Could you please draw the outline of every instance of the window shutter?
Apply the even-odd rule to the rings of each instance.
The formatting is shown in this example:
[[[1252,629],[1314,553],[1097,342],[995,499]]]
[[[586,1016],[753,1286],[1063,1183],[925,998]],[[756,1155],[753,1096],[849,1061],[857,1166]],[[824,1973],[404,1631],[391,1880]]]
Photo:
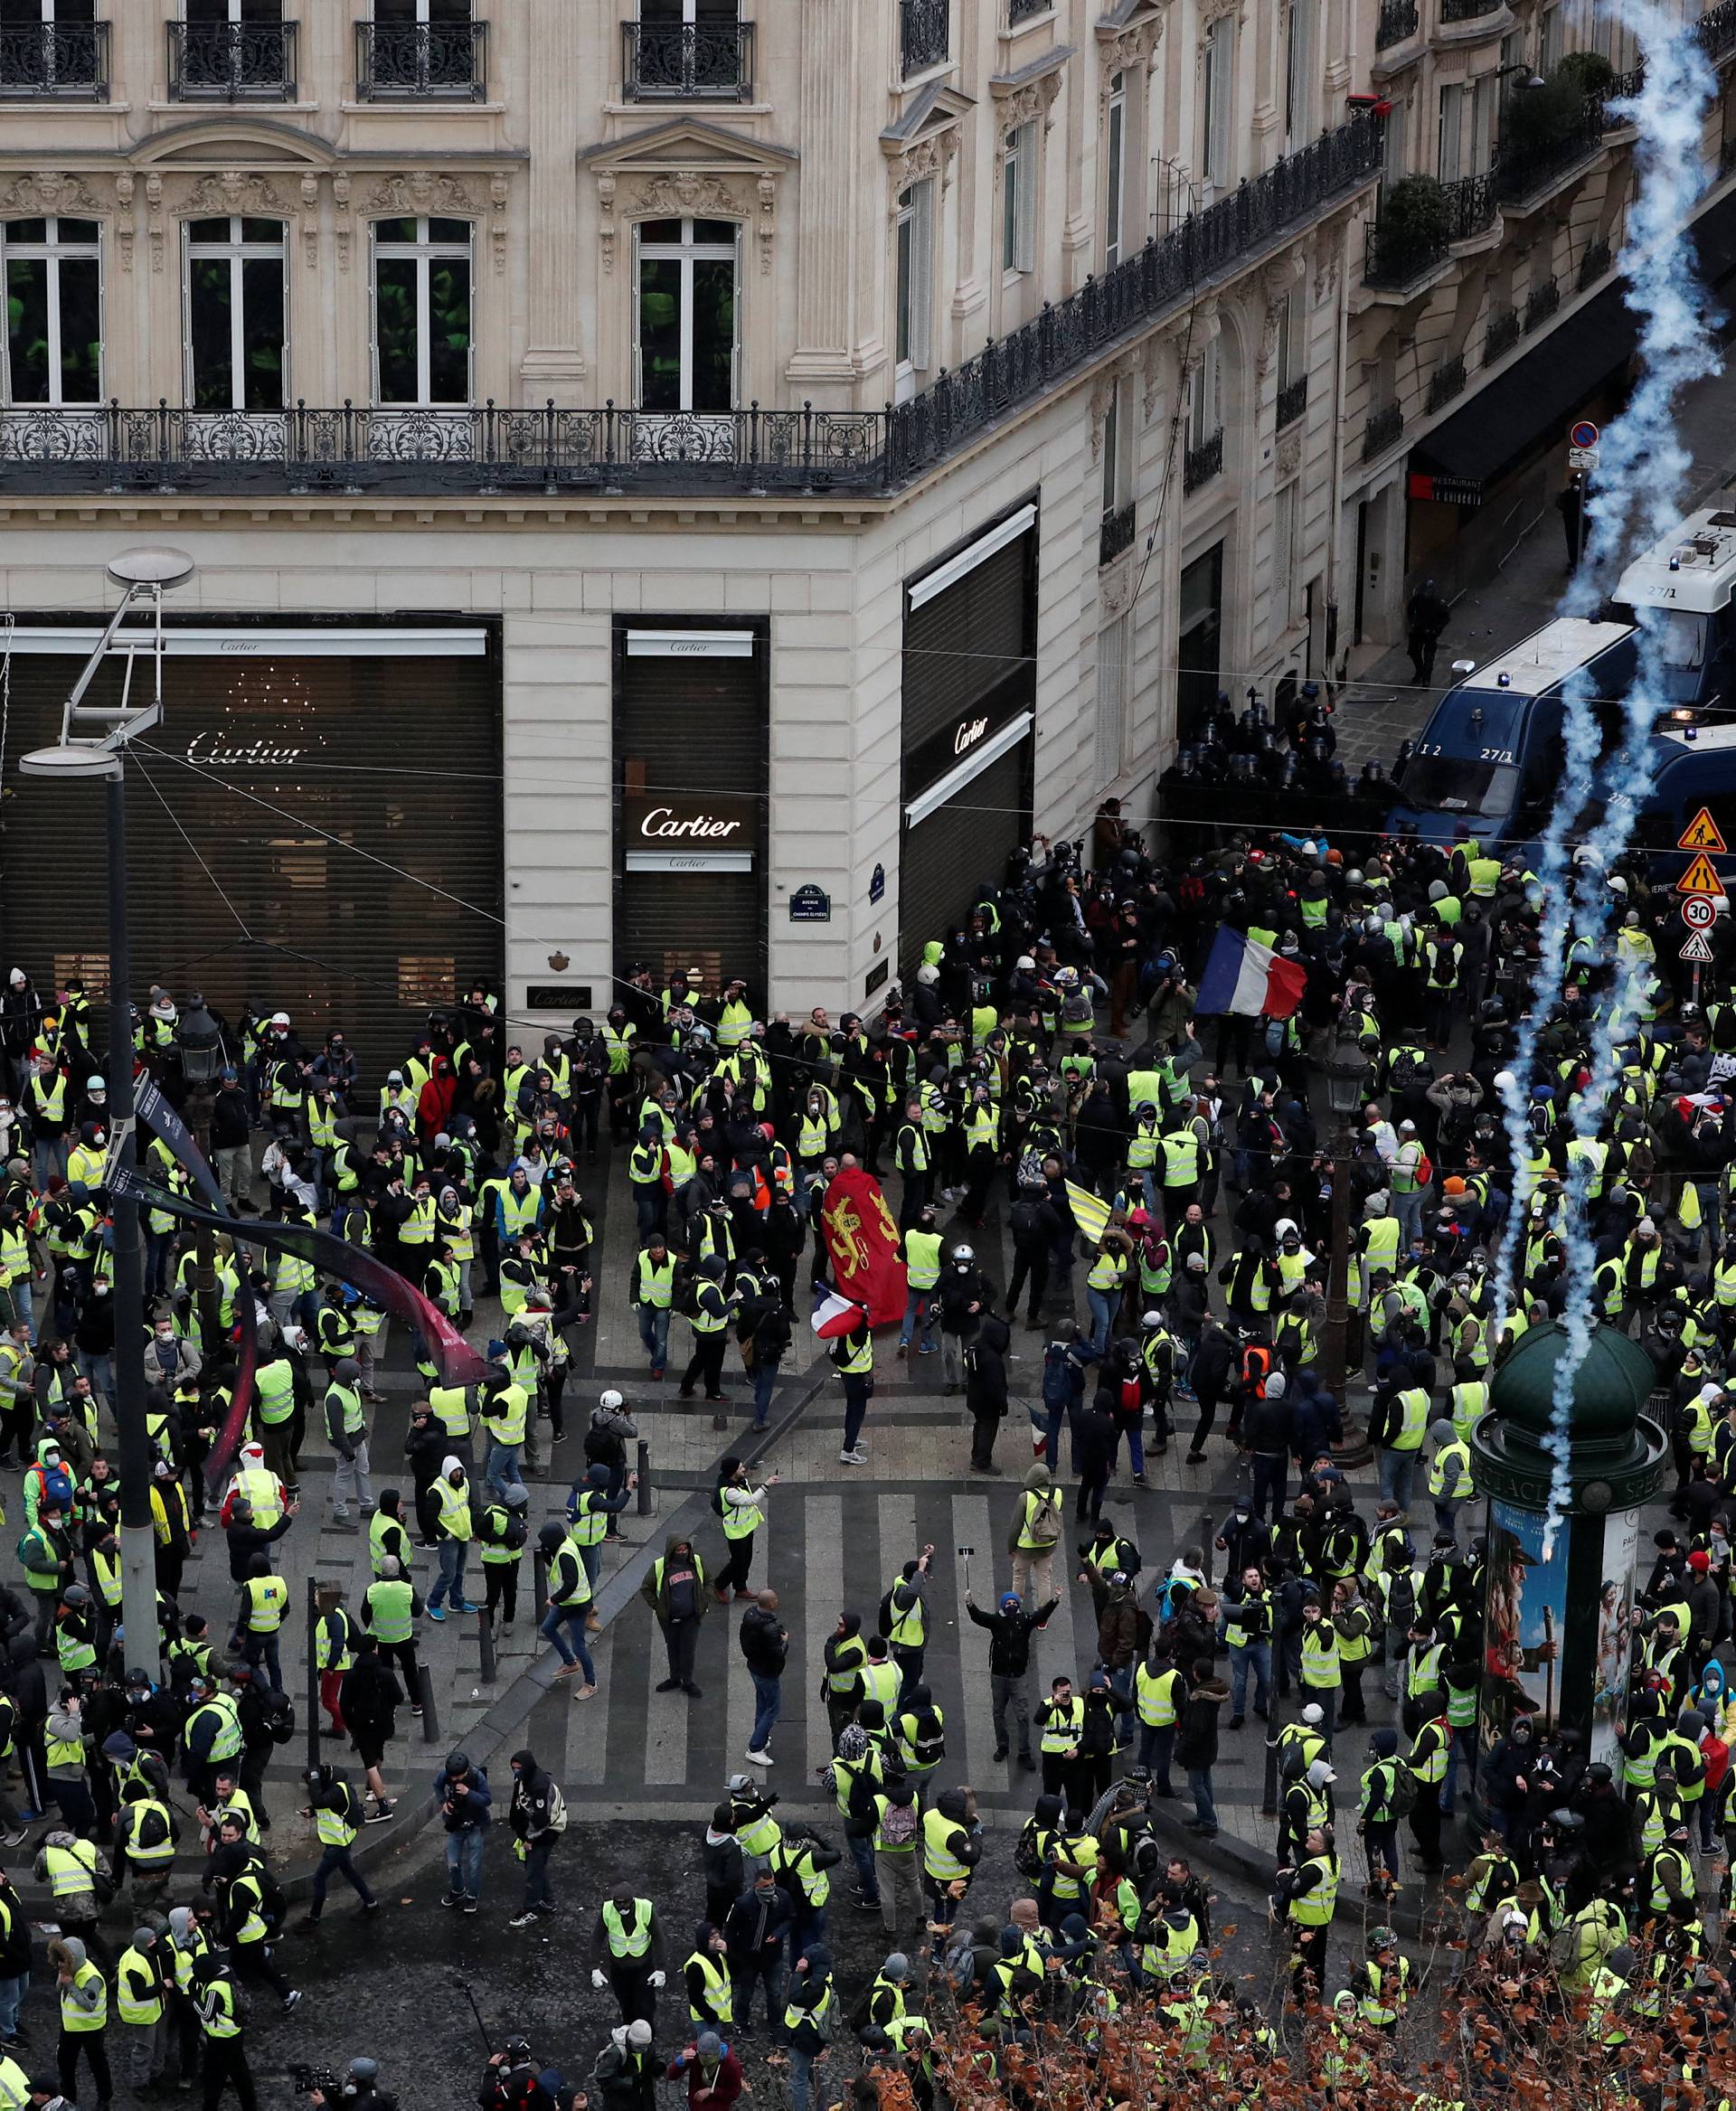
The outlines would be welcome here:
[[[1127,610],[1099,631],[1097,692],[1096,777],[1099,789],[1107,787],[1119,777],[1123,765],[1127,690],[1127,635],[1132,611]]]
[[[930,336],[932,308],[935,185],[931,178],[917,185],[912,194],[912,213],[910,225],[910,365],[919,370],[927,369],[931,363]]]
[[[1039,127],[1034,119],[1021,128],[1018,165],[1017,216],[1017,269],[1027,273],[1036,269],[1038,184],[1039,181]]]

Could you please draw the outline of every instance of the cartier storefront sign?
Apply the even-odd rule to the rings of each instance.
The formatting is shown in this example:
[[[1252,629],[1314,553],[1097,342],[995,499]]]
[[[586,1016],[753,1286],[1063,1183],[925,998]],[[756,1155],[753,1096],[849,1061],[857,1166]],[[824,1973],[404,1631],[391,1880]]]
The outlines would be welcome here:
[[[645,792],[627,796],[623,799],[623,833],[627,871],[743,872],[751,870],[761,834],[760,801],[739,795]]]

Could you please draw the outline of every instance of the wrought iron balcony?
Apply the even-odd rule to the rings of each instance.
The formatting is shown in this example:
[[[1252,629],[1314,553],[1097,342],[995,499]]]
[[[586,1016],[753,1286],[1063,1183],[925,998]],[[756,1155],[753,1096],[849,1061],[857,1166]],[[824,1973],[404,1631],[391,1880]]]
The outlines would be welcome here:
[[[1375,45],[1377,51],[1383,51],[1401,42],[1417,33],[1420,25],[1420,10],[1418,0],[1382,0],[1377,21]]]
[[[1522,334],[1521,318],[1516,309],[1509,307],[1501,311],[1491,319],[1486,334],[1483,363],[1486,367],[1495,363],[1516,344]]]
[[[1552,277],[1533,287],[1527,297],[1524,315],[1524,328],[1528,333],[1554,316],[1560,307],[1561,295],[1558,280]]]
[[[753,24],[721,22],[673,24],[624,22],[623,83],[627,101],[703,100],[747,101],[753,99]]]
[[[1135,538],[1136,520],[1136,505],[1131,502],[1118,510],[1106,511],[1102,517],[1099,537],[1099,566],[1107,566],[1131,547]]]
[[[487,24],[442,23],[388,24],[360,22],[355,24],[356,100],[366,102],[486,101]]]
[[[109,97],[109,23],[70,24],[35,23],[0,28],[0,99],[107,101]]]
[[[1427,406],[1429,412],[1437,411],[1463,392],[1467,384],[1467,370],[1464,356],[1459,354],[1441,362],[1431,375],[1427,392]]]
[[[1439,18],[1445,23],[1457,23],[1477,19],[1498,12],[1505,4],[1505,0],[1439,0]]]
[[[1363,461],[1371,460],[1397,444],[1403,435],[1404,420],[1401,405],[1394,403],[1369,415],[1366,420],[1362,452]]]
[[[1184,452],[1183,486],[1184,495],[1191,495],[1220,474],[1223,466],[1224,443],[1223,430],[1222,426],[1198,447],[1189,448]]]
[[[1308,391],[1308,378],[1306,372],[1278,392],[1276,427],[1280,430],[1300,419],[1306,410]]]
[[[1364,283],[1383,289],[1399,289],[1416,282],[1448,259],[1454,244],[1473,240],[1494,224],[1497,205],[1495,176],[1493,171],[1440,185],[1446,208],[1439,230],[1425,233],[1413,226],[1376,217],[1365,235]]]
[[[296,100],[297,24],[289,23],[266,24],[238,23],[193,24],[179,22],[168,24],[168,97],[174,101],[212,101]]]
[[[1578,269],[1576,281],[1577,288],[1582,291],[1593,284],[1609,269],[1611,261],[1611,249],[1608,239],[1599,237],[1590,242],[1584,252]]]
[[[1560,137],[1500,153],[1494,169],[1498,201],[1505,206],[1518,206],[1549,190],[1561,176],[1594,157],[1602,148],[1606,120],[1602,98],[1590,98],[1571,127]]]
[[[946,62],[949,56],[950,0],[900,0],[901,75],[906,78]]]
[[[1364,114],[1283,160],[997,341],[906,402],[875,410],[747,410],[714,416],[542,408],[435,410],[309,408],[253,414],[112,406],[86,411],[37,407],[0,410],[0,494],[175,490],[471,493],[503,490],[883,493],[901,488],[1000,422],[1035,404],[1346,202],[1375,181],[1382,160],[1382,122]]]

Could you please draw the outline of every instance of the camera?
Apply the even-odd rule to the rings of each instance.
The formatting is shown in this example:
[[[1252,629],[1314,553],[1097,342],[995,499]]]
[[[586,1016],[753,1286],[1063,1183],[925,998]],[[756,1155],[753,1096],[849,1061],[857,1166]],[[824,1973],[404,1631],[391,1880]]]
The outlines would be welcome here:
[[[293,2068],[294,2093],[300,2097],[317,2091],[330,2097],[339,2095],[344,2086],[335,2071],[328,2066],[298,2063]]]

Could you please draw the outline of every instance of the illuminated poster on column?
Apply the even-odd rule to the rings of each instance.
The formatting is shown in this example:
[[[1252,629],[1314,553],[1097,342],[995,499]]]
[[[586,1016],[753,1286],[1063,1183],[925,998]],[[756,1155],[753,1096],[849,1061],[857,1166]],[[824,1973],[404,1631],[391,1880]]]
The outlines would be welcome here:
[[[1599,1589],[1592,1721],[1590,1746],[1590,1760],[1619,1768],[1620,1756],[1617,1740],[1625,1717],[1632,1629],[1635,1618],[1635,1569],[1640,1530],[1640,1512],[1632,1509],[1608,1516],[1604,1524],[1602,1579]]]
[[[1558,1720],[1571,1528],[1565,1522],[1556,1535],[1549,1560],[1543,1560],[1543,1515],[1495,1500],[1490,1505],[1485,1678],[1482,1690],[1483,1738],[1486,1748],[1501,1739],[1516,1715],[1530,1714],[1539,1739],[1552,1731]]]

